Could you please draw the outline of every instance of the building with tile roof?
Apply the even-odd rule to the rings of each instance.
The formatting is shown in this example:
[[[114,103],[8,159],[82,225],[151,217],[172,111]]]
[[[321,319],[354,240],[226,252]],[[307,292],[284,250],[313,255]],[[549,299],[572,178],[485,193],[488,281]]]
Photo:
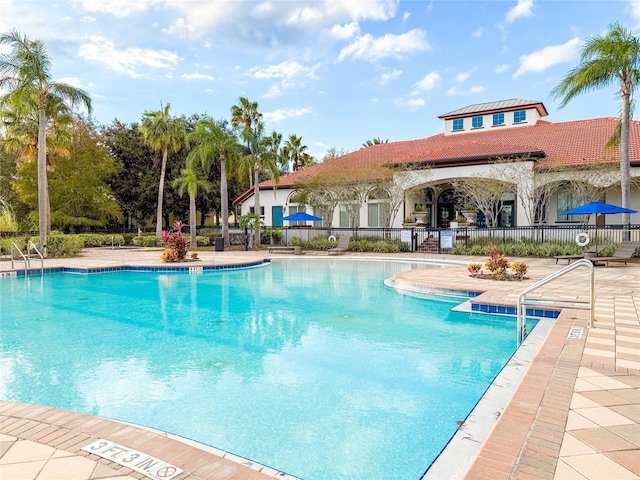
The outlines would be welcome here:
[[[262,215],[266,226],[283,226],[282,217],[303,209],[322,217],[333,227],[401,227],[404,219],[412,216],[417,205],[425,208],[427,226],[446,228],[473,198],[484,182],[496,181],[504,186],[498,204],[491,208],[499,211],[494,220],[496,225],[523,226],[539,223],[555,224],[580,222],[585,219],[563,216],[561,212],[590,201],[599,200],[620,205],[619,150],[605,147],[617,127],[618,118],[604,118],[556,123],[543,120],[548,114],[542,102],[512,99],[467,106],[439,116],[444,121],[444,132],[423,139],[376,144],[280,177],[278,186],[272,181],[261,182],[260,189],[274,193],[261,195]],[[630,159],[632,176],[632,208],[640,211],[640,122],[631,121]],[[235,201],[242,214],[253,210],[253,191],[248,191]],[[305,206],[298,203],[301,191],[333,199],[329,202],[308,202]],[[402,192],[402,201],[394,213],[392,197],[399,188]],[[596,220],[612,224],[622,223],[619,214]],[[480,208],[480,224],[490,224],[491,212],[482,212],[482,204]],[[640,223],[640,214],[632,214],[632,223]]]

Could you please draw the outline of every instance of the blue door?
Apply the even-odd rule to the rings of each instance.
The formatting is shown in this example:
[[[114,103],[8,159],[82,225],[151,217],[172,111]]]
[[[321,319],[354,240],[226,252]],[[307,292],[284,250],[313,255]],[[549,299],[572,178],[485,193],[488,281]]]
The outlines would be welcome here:
[[[275,227],[282,227],[283,225],[283,207],[281,206],[273,206],[272,209],[272,226]]]

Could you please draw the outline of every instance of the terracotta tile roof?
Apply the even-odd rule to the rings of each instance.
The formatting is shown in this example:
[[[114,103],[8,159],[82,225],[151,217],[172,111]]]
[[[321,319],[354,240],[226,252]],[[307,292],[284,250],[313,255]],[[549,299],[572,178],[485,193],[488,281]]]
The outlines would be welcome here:
[[[540,155],[541,159],[536,161],[539,167],[563,168],[608,162],[619,162],[619,150],[605,151],[605,145],[613,133],[618,122],[618,118],[599,118],[595,119],[557,123],[541,121],[529,126],[489,128],[471,133],[452,135],[439,134],[423,139],[373,145],[281,177],[278,188],[292,188],[296,183],[320,174],[330,169],[348,170],[351,181],[365,180],[377,171],[375,167],[385,164],[424,163],[435,169],[472,161],[478,163],[494,160],[498,158],[520,157],[524,154]],[[640,121],[631,121],[630,157],[632,165],[640,165]],[[261,189],[272,189],[274,185],[272,180],[260,183]],[[246,192],[236,203],[252,193]]]

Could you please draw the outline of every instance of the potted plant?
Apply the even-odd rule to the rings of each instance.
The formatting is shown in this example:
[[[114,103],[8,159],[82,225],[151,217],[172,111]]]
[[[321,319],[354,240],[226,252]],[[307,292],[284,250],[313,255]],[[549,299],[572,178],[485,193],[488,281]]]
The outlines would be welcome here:
[[[414,210],[412,214],[416,221],[415,223],[419,225],[421,225],[425,224],[427,214],[426,207],[425,207],[421,204],[416,204]]]
[[[462,214],[466,220],[467,223],[473,224],[477,224],[478,208],[474,204],[468,203],[463,206]]]

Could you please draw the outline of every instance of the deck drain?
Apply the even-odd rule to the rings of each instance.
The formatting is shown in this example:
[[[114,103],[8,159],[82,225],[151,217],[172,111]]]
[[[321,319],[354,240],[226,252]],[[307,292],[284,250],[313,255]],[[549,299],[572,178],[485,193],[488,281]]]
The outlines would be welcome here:
[[[581,339],[583,334],[583,327],[571,327],[568,336],[569,339]]]

